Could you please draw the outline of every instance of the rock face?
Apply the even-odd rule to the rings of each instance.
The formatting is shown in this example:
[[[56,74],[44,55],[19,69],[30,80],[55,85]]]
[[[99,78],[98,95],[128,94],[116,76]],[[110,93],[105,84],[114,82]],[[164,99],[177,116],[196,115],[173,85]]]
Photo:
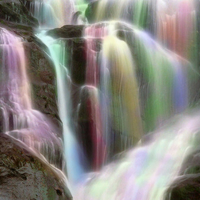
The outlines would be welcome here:
[[[85,40],[82,38],[76,38],[78,39],[73,39],[67,40],[67,45],[68,53],[68,59],[70,70],[71,78],[73,83],[80,86],[85,84],[85,79],[86,63],[86,59],[85,44]]]
[[[10,22],[18,23],[23,24],[25,24],[33,27],[37,27],[39,24],[37,20],[33,17],[31,15],[28,11],[26,7],[24,5],[22,0],[1,0],[0,3],[0,18],[1,22],[3,20]]]
[[[88,6],[85,12],[85,15],[89,23],[94,23],[95,21],[95,14],[98,8],[98,1],[94,1],[94,2],[88,4]]]
[[[48,35],[55,38],[60,39],[65,43],[66,57],[67,68],[68,68],[71,81],[71,97],[73,106],[72,110],[72,114],[75,115],[76,113],[77,106],[79,102],[80,92],[81,87],[85,84],[86,62],[86,46],[85,39],[81,36],[83,35],[84,27],[83,25],[67,25],[60,28],[53,29],[47,32]]]
[[[27,69],[31,84],[32,90],[32,97],[35,109],[38,110],[43,113],[52,121],[55,126],[58,135],[61,136],[62,128],[62,127],[59,116],[58,115],[57,100],[56,95],[56,79],[55,74],[54,67],[52,62],[48,56],[34,40],[32,42],[28,42],[24,43],[25,50],[28,64]]]
[[[199,200],[200,198],[200,174],[195,174],[197,175],[191,174],[193,175],[185,175],[179,178],[170,186],[170,191],[169,189],[168,194],[165,199],[166,200]]]
[[[62,174],[49,165],[43,160],[35,155],[35,153],[28,150],[26,148],[23,144],[15,140],[4,134],[0,134],[0,199],[5,200],[63,200],[68,200],[72,199],[72,198],[64,182]]]
[[[51,30],[47,32],[48,35],[55,38],[78,38],[82,37],[83,33],[84,25],[75,25],[77,26],[71,25],[66,25],[60,28],[56,28]]]
[[[165,200],[199,200],[200,198],[200,150],[193,152],[187,157],[187,158],[184,162],[180,170],[180,177],[179,177],[175,180],[167,191],[166,194]]]
[[[56,86],[55,73],[53,64],[51,60],[47,54],[47,48],[35,35],[35,29],[38,25],[38,21],[34,18],[31,15],[25,6],[24,1],[20,0],[12,0],[8,1],[4,0],[5,1],[0,1],[0,10],[2,7],[3,11],[0,14],[0,27],[3,27],[21,37],[24,41],[24,46],[26,54],[27,66],[28,75],[31,82],[32,93],[33,99],[34,108],[38,110],[47,116],[52,122],[55,126],[58,135],[61,136],[62,125],[58,116],[58,112],[56,94]],[[5,17],[9,15],[10,17]]]

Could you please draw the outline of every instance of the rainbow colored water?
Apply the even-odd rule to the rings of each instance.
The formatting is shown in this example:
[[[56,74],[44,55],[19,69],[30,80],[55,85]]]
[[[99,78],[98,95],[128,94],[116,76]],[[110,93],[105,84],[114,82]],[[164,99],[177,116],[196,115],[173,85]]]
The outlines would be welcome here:
[[[94,23],[85,25],[83,34],[86,62],[85,83],[77,86],[69,76],[73,76],[68,59],[68,39],[54,39],[46,35],[43,31],[37,35],[48,48],[56,71],[57,87],[57,95],[60,118],[63,124],[64,151],[67,175],[75,199],[102,200],[130,199],[135,200],[159,200],[164,199],[166,190],[178,175],[181,164],[189,153],[197,147],[195,141],[199,136],[199,113],[185,114],[198,103],[193,100],[197,91],[193,87],[198,79],[198,32],[196,0],[127,0],[123,1],[111,0],[100,0],[93,16]],[[1,28],[0,39],[4,59],[1,65],[8,77],[7,81],[3,79],[1,94],[1,101],[4,120],[12,113],[14,121],[14,128],[10,129],[10,124],[5,120],[3,128],[6,133],[15,135],[16,130],[20,130],[20,134],[16,136],[26,144],[33,143],[31,147],[38,150],[37,145],[49,144],[46,136],[55,145],[59,140],[52,134],[51,125],[44,123],[44,116],[33,108],[30,93],[30,83],[28,79],[24,51],[21,40],[6,30]],[[60,27],[72,23],[80,10],[83,16],[87,1],[57,1],[53,0],[41,1],[37,0],[31,3],[32,14],[40,21],[40,29]],[[21,134],[23,129],[28,127],[33,132],[33,136]],[[71,96],[75,87],[77,91],[77,103],[72,102]],[[117,161],[113,161],[120,152],[124,156]],[[43,122],[38,128],[37,118]],[[90,175],[85,172],[94,172],[95,175]],[[10,63],[14,54],[14,63]],[[44,130],[44,125],[46,130],[45,134],[40,130]],[[5,92],[8,87],[10,92]],[[30,124],[28,117],[32,119]],[[74,51],[73,46],[70,52]]]
[[[191,115],[186,115],[182,117],[178,117],[172,121],[163,129],[154,133],[151,138],[143,142],[134,149],[126,153],[121,155],[121,159],[110,164],[104,168],[98,173],[95,175],[91,175],[86,184],[81,185],[74,199],[85,199],[92,200],[109,199],[113,200],[118,199],[130,199],[135,200],[139,199],[144,200],[157,200],[164,199],[165,195],[165,192],[169,186],[175,179],[178,174],[185,157],[193,150],[199,146],[196,141],[199,137],[200,126],[199,125],[199,113],[194,113]]]
[[[73,14],[75,10],[74,6],[74,2],[71,0],[36,0],[31,2],[27,2],[25,3],[30,3],[30,11],[35,18],[38,19],[39,23],[41,28],[53,28],[60,27],[66,24],[70,24],[70,23],[72,19],[72,14]]]
[[[0,64],[2,73],[1,74],[0,83],[1,93],[0,100],[1,104],[2,120],[3,120],[2,124],[3,132],[15,138],[20,140],[25,143],[28,147],[40,154],[44,155],[48,161],[58,167],[62,164],[62,144],[60,140],[57,136],[54,128],[51,124],[48,118],[43,114],[34,108],[33,100],[31,94],[31,86],[30,81],[27,74],[28,66],[26,59],[25,49],[24,48],[22,39],[3,28],[0,28],[0,52],[2,59]],[[59,152],[57,156],[55,156],[55,151]]]

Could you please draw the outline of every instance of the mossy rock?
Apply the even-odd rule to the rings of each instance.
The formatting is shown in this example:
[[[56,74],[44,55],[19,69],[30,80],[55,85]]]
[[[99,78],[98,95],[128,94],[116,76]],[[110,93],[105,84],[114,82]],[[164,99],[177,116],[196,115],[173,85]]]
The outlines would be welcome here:
[[[24,7],[23,1],[19,0],[11,0],[9,1],[5,0],[1,0],[0,3],[0,19],[5,20],[9,22],[11,22],[28,25],[33,27],[37,27],[39,24],[37,20],[31,15],[25,6]]]
[[[170,187],[165,198],[165,200],[199,200],[200,198],[200,174],[195,174],[197,175],[192,174],[194,175],[185,175],[175,180],[175,181]]]
[[[57,199],[60,200],[64,200],[72,199],[71,195],[67,187],[63,176],[60,172],[56,170],[44,160],[36,155],[36,153],[32,151],[20,142],[16,140],[11,137],[4,134],[0,134],[0,199],[9,200],[26,200],[30,199],[41,200],[53,200]]]

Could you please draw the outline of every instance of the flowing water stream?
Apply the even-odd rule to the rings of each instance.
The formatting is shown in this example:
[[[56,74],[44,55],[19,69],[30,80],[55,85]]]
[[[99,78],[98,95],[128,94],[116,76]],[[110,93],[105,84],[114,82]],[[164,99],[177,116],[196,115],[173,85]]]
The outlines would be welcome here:
[[[111,159],[115,154],[130,148],[139,141],[144,133],[155,130],[155,128],[162,127],[166,120],[175,115],[184,111],[190,104],[189,100],[190,74],[194,74],[195,68],[191,62],[186,60],[190,58],[186,50],[190,44],[195,26],[195,11],[193,11],[193,3],[181,1],[174,5],[172,1],[167,3],[159,1],[155,5],[155,1],[130,1],[120,2],[112,1],[100,1],[96,15],[96,21],[104,20],[107,6],[113,3],[117,5],[116,13],[110,18],[115,20],[128,19],[125,13],[132,14],[131,22],[135,25],[125,24],[123,28],[117,26],[117,22],[110,22],[88,25],[84,32],[87,60],[85,85],[81,89],[81,100],[78,106],[78,112],[88,113],[88,137],[80,142],[91,146],[89,151],[77,141],[69,120],[70,116],[70,84],[66,85],[67,81],[66,77],[68,67],[61,56],[65,50],[62,46],[63,42],[59,40],[48,39],[45,35],[39,37],[48,47],[56,68],[57,76],[59,111],[63,124],[64,141],[68,175],[70,181],[74,186],[75,180],[80,180],[85,168],[82,156],[89,162],[92,170],[97,170]],[[164,198],[164,192],[177,175],[182,161],[192,143],[193,135],[199,130],[197,117],[192,118],[186,117],[175,125],[162,130],[158,133],[154,133],[148,145],[142,145],[131,151],[119,162],[110,165],[101,171],[99,175],[88,183],[75,189],[74,196],[78,199],[158,199]],[[155,10],[158,17],[156,38],[171,50],[168,50],[151,38],[150,34],[138,29],[142,27],[150,30],[146,23],[149,15]],[[172,32],[180,31],[180,27],[176,31],[173,20],[174,15],[177,15],[177,27],[181,26],[183,17],[189,16],[188,23],[191,27],[184,26],[184,34],[180,39],[180,43],[175,37],[167,38],[171,34],[166,34],[164,27],[168,26],[173,28]],[[122,40],[116,37],[120,29],[126,35]],[[98,51],[97,40],[102,41],[102,50]],[[184,44],[179,51],[177,47],[179,43]],[[173,12],[168,13],[167,9],[174,8]],[[173,147],[177,149],[171,156]],[[140,74],[142,81],[136,77]],[[163,11],[159,8],[163,5]],[[181,127],[183,123],[184,120],[185,126]],[[168,15],[172,18],[170,22]],[[141,100],[141,96],[146,97]],[[152,16],[151,20],[156,18]],[[162,175],[161,171],[166,173]],[[146,192],[143,193],[144,187]],[[145,88],[143,91],[141,86]]]

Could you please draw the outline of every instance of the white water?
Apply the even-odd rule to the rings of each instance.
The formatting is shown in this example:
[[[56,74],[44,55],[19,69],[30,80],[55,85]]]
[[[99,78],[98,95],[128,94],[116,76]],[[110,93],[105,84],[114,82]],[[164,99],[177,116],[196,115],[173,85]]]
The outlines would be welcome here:
[[[196,114],[181,116],[177,117],[161,130],[156,132],[149,137],[145,143],[137,146],[136,148],[121,156],[120,160],[110,164],[102,170],[95,176],[91,176],[87,182],[80,186],[75,197],[76,200],[128,200],[160,200],[164,199],[165,191],[178,176],[181,165],[188,154],[198,148],[198,143],[200,136],[200,125],[199,121],[200,117],[200,113],[194,113]]]
[[[39,20],[40,26],[40,27],[45,28],[55,28],[60,27],[67,24],[70,24],[72,19],[73,13],[75,12],[75,8],[74,1],[72,0],[36,0],[30,3],[30,10],[34,17]]]
[[[67,56],[62,54],[65,53],[65,48],[63,43],[62,45],[62,41],[56,40],[50,37],[45,35],[45,33],[40,33],[42,34],[38,34],[38,36],[47,46],[50,52],[50,55],[54,63],[55,71],[56,71],[57,87],[58,106],[60,119],[61,119],[63,127],[64,147],[64,152],[66,163],[67,169],[68,179],[73,189],[78,180],[79,182],[84,171],[83,170],[82,165],[80,162],[82,152],[80,151],[80,147],[79,147],[74,134],[73,129],[70,124],[70,114],[71,112],[70,107],[71,109],[70,102],[70,83],[67,70],[63,64],[62,66],[63,60]]]
[[[153,134],[149,142],[144,145],[139,145],[134,149],[127,153],[125,157],[118,162],[111,164],[103,169],[95,178],[77,188],[73,190],[76,200],[101,200],[124,200],[160,200],[164,198],[164,193],[169,186],[178,175],[181,164],[188,154],[190,152],[195,148],[195,140],[199,137],[198,133],[200,129],[199,122],[199,113],[189,116],[184,116],[174,122],[167,127]],[[80,154],[77,143],[74,137],[73,131],[70,126],[69,119],[70,108],[69,99],[69,86],[67,83],[67,72],[63,65],[61,65],[60,56],[65,50],[59,42],[43,35],[39,35],[39,37],[48,47],[55,66],[57,77],[58,101],[60,117],[63,123],[63,129],[65,148],[65,152],[67,163],[67,168],[69,180],[73,186],[79,181],[81,176],[83,173],[79,159]],[[171,66],[174,67],[172,71],[179,73],[179,65],[176,64]],[[151,52],[147,62],[151,61],[153,67],[155,60],[152,61]],[[164,81],[158,77],[159,81],[155,85],[161,88],[159,84]],[[159,68],[163,63],[163,59],[160,63],[156,63]],[[163,91],[159,89],[158,99]],[[150,47],[144,43],[146,49]],[[179,85],[184,85],[181,82]],[[166,103],[164,106],[167,109]]]

